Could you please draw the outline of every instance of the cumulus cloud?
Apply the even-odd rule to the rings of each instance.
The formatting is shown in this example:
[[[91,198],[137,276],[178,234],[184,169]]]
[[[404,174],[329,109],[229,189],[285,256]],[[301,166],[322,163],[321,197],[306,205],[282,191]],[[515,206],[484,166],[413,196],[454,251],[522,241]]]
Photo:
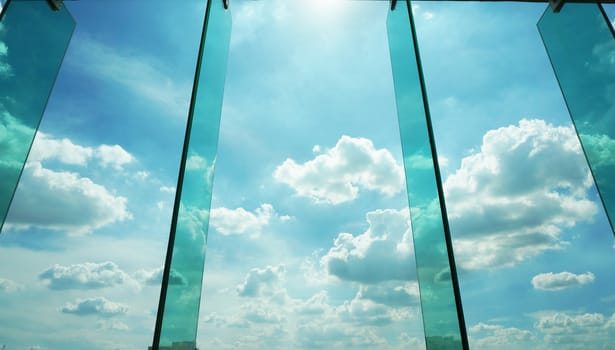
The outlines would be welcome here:
[[[530,331],[512,327],[505,327],[500,325],[496,325],[481,323],[479,323],[469,328],[471,336],[470,335],[471,346],[482,349],[517,349],[525,344],[535,339],[535,336]]]
[[[92,297],[94,298],[78,299],[75,301],[66,303],[60,310],[62,313],[71,314],[79,316],[84,316],[95,315],[103,317],[112,317],[125,314],[128,310],[126,306],[120,303],[112,302],[103,297]]]
[[[555,273],[550,272],[536,275],[532,278],[531,282],[534,288],[536,289],[548,291],[556,291],[579,286],[593,282],[596,279],[593,273],[589,272],[582,274],[575,274],[568,272]]]
[[[57,139],[42,132],[38,132],[34,141],[32,147],[28,160],[31,162],[42,162],[48,160],[57,160],[65,164],[85,166],[92,160],[96,160],[101,167],[111,167],[117,170],[121,170],[123,166],[136,160],[133,156],[119,145],[100,145],[97,147],[88,147],[79,145],[74,143],[68,138]]]
[[[32,162],[41,162],[47,160],[57,160],[65,164],[85,166],[92,157],[95,151],[90,147],[86,147],[75,144],[69,139],[65,138],[61,139],[56,139],[48,135],[38,131],[28,159]]]
[[[117,286],[129,281],[130,277],[113,262],[108,261],[100,263],[89,263],[77,264],[65,266],[56,264],[40,273],[38,277],[49,289],[56,290],[79,289],[94,289]]]
[[[135,278],[142,283],[151,286],[160,286],[162,281],[163,271],[163,266],[155,269],[149,270],[140,270],[135,273]],[[187,285],[188,283],[187,279],[180,273],[173,269],[171,269],[169,277],[169,285]]]
[[[33,162],[25,166],[20,182],[19,193],[15,197],[12,203],[12,208],[8,220],[11,225],[19,227],[37,226],[55,230],[65,230],[74,234],[84,234],[107,225],[133,218],[127,208],[127,199],[121,196],[117,196],[111,193],[103,186],[95,183],[91,180],[73,172],[60,171],[58,172],[44,168],[41,163]]]
[[[419,303],[419,294],[418,283],[414,282],[398,283],[400,282],[386,282],[368,286],[362,285],[357,294],[357,298],[369,300],[376,303],[386,305],[392,307],[406,307],[416,305]]]
[[[615,334],[615,313],[610,316],[599,313],[592,313],[572,314],[564,312],[550,312],[538,316],[535,323],[534,327],[544,335],[545,348],[555,348],[567,350],[578,349],[611,349],[613,344],[613,334]]]
[[[388,209],[368,212],[366,216],[369,227],[367,231],[359,235],[355,236],[349,233],[340,233],[327,253],[319,261],[329,274],[343,280],[359,282],[363,284],[371,284],[393,280],[407,281],[415,277],[411,232],[408,213],[407,209],[398,210]]]
[[[338,308],[338,312],[340,319],[346,322],[352,322],[364,325],[381,326],[389,324],[393,322],[393,318],[389,311],[389,308],[381,304],[376,303],[368,299],[362,299],[356,297],[349,302],[348,301]]]
[[[328,293],[325,291],[320,291],[312,296],[306,300],[300,300],[297,304],[295,308],[295,312],[300,315],[309,315],[307,316],[320,315],[325,314],[330,308],[328,301]]]
[[[288,220],[289,216],[279,216],[271,204],[263,204],[253,212],[248,211],[243,208],[230,209],[223,207],[215,208],[211,210],[211,219],[210,224],[215,230],[223,235],[243,234],[249,231],[253,235],[258,235],[263,227],[269,224],[272,218],[278,218],[282,220]]]
[[[243,318],[248,321],[255,323],[276,324],[282,322],[285,318],[276,310],[270,307],[259,304],[248,304],[245,308],[245,312]]]
[[[484,136],[480,151],[463,159],[460,168],[446,179],[444,184],[449,216],[455,239],[454,244],[458,262],[464,268],[473,269],[511,266],[547,250],[562,248],[565,244],[559,237],[562,229],[575,226],[577,222],[591,220],[597,212],[597,205],[588,198],[588,190],[592,183],[576,134],[571,127],[554,126],[542,120],[524,120],[518,124],[489,131]]]
[[[244,279],[243,283],[237,286],[237,292],[240,297],[251,297],[274,296],[278,295],[283,291],[282,286],[284,279],[286,270],[283,264],[276,266],[268,266],[262,269],[256,268],[251,269]]]
[[[12,68],[8,62],[7,61],[8,53],[9,51],[7,46],[4,42],[0,41],[0,78],[11,76],[12,72]],[[0,27],[0,31],[2,31],[2,27]]]
[[[175,187],[165,186],[161,186],[159,190],[161,191],[159,192],[171,194],[175,194],[176,190]]]
[[[583,332],[588,332],[593,329],[605,327],[610,319],[599,313],[588,313],[575,315],[571,315],[566,313],[557,312],[552,314],[540,316],[536,323],[536,328],[547,333],[566,333],[570,332],[574,333]]]
[[[24,288],[22,285],[11,280],[3,278],[0,278],[0,292],[12,293],[20,290]]]
[[[0,171],[4,172],[6,168],[10,171],[21,168],[28,151],[23,149],[22,145],[28,143],[34,132],[32,128],[22,124],[19,120],[9,113],[5,111],[0,110],[0,149],[2,149],[2,156],[0,160]]]
[[[602,167],[615,165],[615,140],[604,134],[581,134],[580,137],[589,157],[593,161],[592,165],[595,167]]]
[[[123,165],[130,163],[134,161],[134,157],[120,146],[118,145],[101,145],[97,147],[95,154],[96,157],[99,161],[101,166],[106,167],[112,167],[117,170],[122,169]]]
[[[354,200],[358,195],[360,188],[380,192],[387,195],[392,195],[401,191],[404,183],[403,169],[401,165],[397,163],[391,153],[386,149],[376,149],[371,140],[364,138],[355,138],[343,135],[334,147],[302,164],[298,164],[295,160],[289,158],[276,168],[274,175],[274,179],[291,187],[297,195],[310,198],[318,203],[338,204]]]

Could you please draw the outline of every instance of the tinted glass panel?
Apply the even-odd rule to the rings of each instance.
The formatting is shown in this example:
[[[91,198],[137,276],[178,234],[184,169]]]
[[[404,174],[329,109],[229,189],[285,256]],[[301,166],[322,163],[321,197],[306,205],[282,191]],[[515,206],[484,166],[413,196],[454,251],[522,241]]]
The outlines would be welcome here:
[[[160,338],[153,341],[161,346],[195,348],[202,280],[206,246],[214,168],[215,163],[229,44],[231,29],[231,15],[229,10],[225,10],[221,1],[209,1],[205,22],[204,36],[197,71],[182,163],[169,245],[172,250],[172,257],[165,269],[164,287],[162,297],[166,299],[163,313],[158,315],[161,329]]]
[[[558,13],[547,10],[538,23],[539,29],[573,121],[580,139],[607,214],[610,218],[611,228],[615,227],[615,183],[613,175],[615,171],[615,42],[612,26],[599,4],[568,4]]]
[[[0,221],[0,229],[2,228],[10,203],[43,112],[76,23],[65,8],[57,12],[52,10],[46,1],[13,1],[0,24]]]
[[[408,2],[399,1],[395,10],[390,12],[387,22],[394,81],[408,195],[413,233],[426,343],[428,349],[462,349],[462,333],[458,318],[458,306],[456,302],[448,252],[447,241],[450,240],[446,215],[439,193],[438,183],[440,182],[438,164],[430,128],[431,124],[428,107],[421,80],[420,63],[414,42],[414,30]]]

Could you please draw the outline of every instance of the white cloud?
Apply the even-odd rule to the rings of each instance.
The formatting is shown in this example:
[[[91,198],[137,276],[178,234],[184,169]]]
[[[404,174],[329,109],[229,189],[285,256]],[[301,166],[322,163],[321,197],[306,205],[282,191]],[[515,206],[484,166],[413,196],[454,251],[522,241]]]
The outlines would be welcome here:
[[[575,131],[570,127],[557,127],[540,120],[523,120],[518,124],[493,130],[485,133],[480,151],[463,159],[460,168],[447,178],[444,185],[457,258],[462,268],[473,269],[511,266],[546,250],[562,248],[566,243],[561,241],[559,236],[562,229],[575,226],[577,222],[591,220],[597,212],[597,205],[587,197],[592,182]]]
[[[135,273],[135,279],[146,285],[153,286],[160,286],[162,281],[163,273],[163,266],[155,269],[149,270],[140,270]],[[171,268],[169,279],[169,285],[187,285],[188,283],[187,279],[180,273]]]
[[[283,292],[282,285],[283,284],[286,270],[283,264],[276,266],[268,266],[262,269],[256,268],[251,269],[245,278],[243,283],[237,286],[237,292],[239,296],[246,297],[252,297],[275,296]]]
[[[592,313],[572,314],[564,312],[548,312],[538,315],[534,327],[542,333],[544,337],[545,348],[554,348],[567,350],[578,349],[611,349],[613,344],[613,334],[615,334],[615,313],[610,316],[599,313]]]
[[[568,272],[555,273],[550,272],[536,275],[532,278],[531,282],[534,288],[536,289],[548,291],[556,291],[579,286],[593,282],[596,279],[593,273],[589,272],[582,274],[575,274]]]
[[[604,134],[595,134],[591,135],[585,134],[581,134],[580,137],[582,139],[584,148],[592,161],[592,166],[599,167],[615,165],[615,140]]]
[[[248,211],[243,208],[230,209],[223,207],[215,208],[211,210],[211,219],[210,224],[215,230],[223,235],[243,234],[249,231],[252,236],[257,236],[260,232],[262,228],[270,223],[271,219],[278,218],[278,215],[270,204],[264,203],[253,212]],[[287,216],[283,216],[279,218],[284,221]]]
[[[18,190],[13,200],[11,210],[7,221],[13,226],[19,228],[35,226],[56,230],[64,230],[74,234],[85,234],[110,224],[132,218],[126,207],[127,201],[125,197],[113,195],[103,186],[95,183],[88,178],[81,177],[76,173],[62,171],[58,172],[44,168],[39,162],[33,162],[26,165],[23,172]]]
[[[28,151],[23,149],[22,145],[27,144],[34,133],[33,129],[22,124],[19,120],[9,113],[5,111],[0,111],[0,149],[2,149],[2,156],[0,160],[0,172],[5,168],[9,170],[21,168],[26,157]]]
[[[78,145],[74,143],[68,138],[56,139],[51,136],[38,131],[28,158],[28,162],[42,162],[48,160],[57,160],[65,164],[85,166],[90,160],[94,159],[98,160],[98,164],[104,168],[111,167],[117,170],[121,170],[123,166],[134,161],[134,157],[119,145],[101,145],[95,148]]]
[[[548,315],[544,315],[538,318],[536,325],[536,328],[546,333],[567,333],[590,332],[594,328],[604,328],[609,320],[603,314],[597,313],[588,313],[575,315],[571,315],[564,313],[558,312]]]
[[[48,135],[41,132],[37,132],[28,160],[31,162],[41,162],[45,160],[49,160],[56,159],[65,164],[78,165],[85,166],[92,157],[94,153],[94,149],[74,144],[71,140],[65,138],[61,139],[55,139]]]
[[[135,178],[136,178],[141,181],[143,181],[147,179],[150,175],[150,173],[146,171],[137,171],[135,174]]]
[[[18,291],[23,289],[23,286],[20,284],[8,279],[0,278],[0,292],[5,292],[10,293]]]
[[[325,291],[320,291],[312,296],[306,300],[302,300],[298,302],[295,308],[295,312],[300,315],[305,315],[309,316],[318,315],[322,315],[326,313],[330,308],[328,301],[328,293]]]
[[[532,341],[536,338],[530,331],[512,327],[506,327],[499,325],[494,325],[482,323],[478,323],[470,328],[470,344],[472,348],[489,349],[510,349],[529,348],[527,343]]]
[[[94,298],[78,299],[74,302],[68,302],[59,310],[63,313],[72,314],[79,316],[97,315],[103,317],[112,317],[125,314],[128,310],[126,306],[120,303],[112,302],[103,297],[92,297]]]
[[[130,280],[130,277],[113,262],[108,261],[100,263],[89,263],[77,264],[65,266],[56,264],[42,272],[38,276],[44,283],[47,287],[53,290],[82,289],[94,289],[110,287],[122,284]]]
[[[386,149],[375,149],[371,140],[364,138],[354,138],[347,136],[342,136],[335,147],[302,164],[298,164],[295,160],[289,158],[276,168],[274,175],[276,181],[289,185],[299,196],[308,197],[318,203],[338,204],[354,200],[358,196],[359,188],[377,191],[387,195],[392,195],[401,191],[404,183],[403,168],[395,160],[390,152]]]
[[[8,48],[6,44],[4,42],[0,41],[0,78],[9,77],[12,73],[12,69],[8,62],[6,62],[6,58],[8,55]],[[0,25],[0,30],[1,32],[2,28]]]
[[[130,163],[134,161],[134,157],[120,146],[118,145],[100,145],[96,150],[95,154],[99,161],[101,166],[106,167],[112,167],[117,170],[122,169],[123,165]]]
[[[375,325],[380,326],[390,324],[393,320],[387,307],[369,300],[356,298],[348,302],[339,308],[340,318],[347,322],[355,322],[362,325]]]
[[[206,159],[198,155],[193,154],[187,159],[186,164],[186,170],[200,170],[205,169],[208,167],[208,163]]]
[[[160,191],[164,193],[175,194],[176,190],[175,187],[165,186],[161,186],[160,189]]]
[[[392,280],[412,280],[415,276],[412,240],[407,209],[397,210],[387,209],[368,212],[366,216],[369,227],[367,231],[354,237],[351,233],[340,233],[334,242],[333,246],[321,259],[321,264],[329,274],[335,276],[339,279],[369,284]]]
[[[392,307],[399,307],[416,306],[419,302],[419,292],[418,283],[414,282],[398,283],[400,282],[387,282],[369,286],[363,285],[361,286],[357,295],[358,298],[369,300],[376,303],[386,305]]]
[[[284,321],[284,317],[280,313],[268,306],[265,306],[259,303],[260,304],[247,304],[245,308],[245,312],[243,318],[248,321],[255,323],[263,323],[276,324]]]

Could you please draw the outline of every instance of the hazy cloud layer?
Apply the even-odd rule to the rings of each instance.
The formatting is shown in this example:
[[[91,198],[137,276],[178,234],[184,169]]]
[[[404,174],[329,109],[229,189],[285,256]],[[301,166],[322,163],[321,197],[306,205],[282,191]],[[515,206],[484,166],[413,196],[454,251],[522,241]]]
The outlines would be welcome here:
[[[548,291],[556,291],[579,286],[593,282],[595,278],[594,274],[590,272],[579,274],[575,274],[567,272],[554,273],[550,272],[536,275],[532,278],[531,282],[534,288],[536,289]]]
[[[578,222],[591,220],[597,212],[597,205],[588,198],[587,190],[591,185],[591,178],[575,133],[571,127],[554,126],[541,120],[524,120],[518,124],[489,131],[484,136],[480,151],[463,159],[460,168],[446,179],[444,184],[458,262],[463,268],[472,269],[511,266],[546,250],[563,248],[564,244],[559,237],[562,229],[572,227]]]
[[[291,187],[297,195],[310,198],[318,203],[338,204],[354,200],[358,195],[360,188],[380,192],[387,195],[392,195],[399,192],[403,188],[404,180],[402,167],[387,149],[376,149],[371,140],[364,138],[355,138],[343,135],[334,147],[323,154],[318,155],[313,159],[301,164],[290,158],[277,167],[274,173],[275,180]]]
[[[4,292],[9,293],[16,292],[24,288],[22,285],[11,280],[3,278],[0,278],[0,292]]]
[[[370,211],[365,215],[369,226],[367,231],[356,236],[349,233],[340,233],[327,253],[322,257],[320,262],[329,274],[343,280],[358,282],[365,284],[372,284],[392,280],[410,280],[415,278],[412,240],[407,209],[396,210],[392,209]]]
[[[75,301],[66,303],[60,310],[62,313],[71,314],[79,316],[85,316],[94,315],[104,317],[112,317],[125,314],[128,310],[127,306],[123,305],[123,304],[110,301],[103,297],[92,297],[94,298],[78,299]]]
[[[39,274],[39,279],[49,288],[55,290],[80,289],[95,289],[115,286],[123,284],[131,278],[114,263],[107,261],[100,263],[87,263],[64,266],[56,264]]]

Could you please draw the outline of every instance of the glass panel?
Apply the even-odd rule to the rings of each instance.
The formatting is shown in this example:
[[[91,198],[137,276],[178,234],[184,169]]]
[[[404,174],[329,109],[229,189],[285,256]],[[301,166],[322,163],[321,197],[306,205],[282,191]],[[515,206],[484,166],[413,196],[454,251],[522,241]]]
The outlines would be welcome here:
[[[60,66],[72,35],[75,23],[65,7],[54,13],[46,1],[13,1],[7,9],[4,17],[0,23],[0,206],[1,230],[26,159]]]
[[[615,334],[611,330],[615,302],[612,272],[615,257],[611,230],[602,210],[579,144],[536,26],[547,5],[543,3],[435,1],[412,3],[434,131],[442,176],[469,341],[471,349],[498,350],[534,349],[593,349],[610,348]]]
[[[154,342],[154,346],[192,349],[196,348],[196,337],[206,245],[214,170],[218,140],[218,135],[224,88],[231,29],[231,14],[229,10],[225,10],[222,1],[209,1],[207,8],[190,112],[178,185],[169,245],[172,255],[167,256]]]
[[[576,4],[566,4],[558,14],[547,9],[538,23],[539,29],[572,119],[594,177],[598,190],[611,224],[611,228],[615,229],[615,182],[612,177],[615,172],[615,40],[613,30],[606,15],[598,4]]]
[[[460,349],[467,346],[463,316],[457,286],[445,208],[441,196],[442,192],[437,157],[433,143],[430,118],[423,83],[418,50],[415,43],[414,25],[408,1],[399,1],[395,9],[389,13],[387,24],[391,59],[394,81],[408,195],[413,233],[426,343],[428,349]]]

